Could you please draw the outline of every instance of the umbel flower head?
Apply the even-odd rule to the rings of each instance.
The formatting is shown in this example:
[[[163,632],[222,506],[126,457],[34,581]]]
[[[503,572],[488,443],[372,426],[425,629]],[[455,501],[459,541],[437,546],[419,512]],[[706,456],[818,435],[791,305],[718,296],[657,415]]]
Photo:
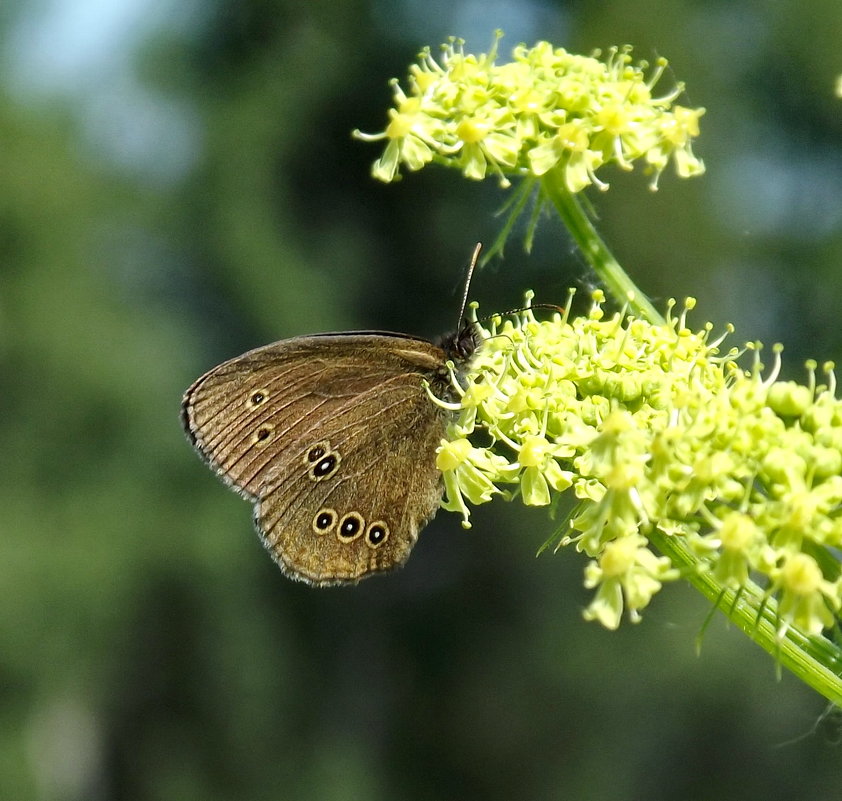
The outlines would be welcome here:
[[[661,57],[647,77],[647,62],[632,63],[630,47],[612,48],[604,59],[574,55],[543,40],[531,47],[517,45],[510,63],[496,63],[499,32],[490,53],[478,55],[464,53],[462,40],[453,39],[442,47],[442,57],[437,61],[426,47],[410,70],[406,90],[394,79],[394,102],[385,131],[375,134],[354,133],[366,141],[386,140],[386,150],[373,166],[373,176],[387,182],[399,178],[401,166],[413,172],[432,162],[459,168],[466,177],[479,180],[491,173],[507,186],[512,176],[543,176],[556,173],[568,191],[577,192],[590,185],[608,186],[595,175],[605,163],[629,170],[640,160],[653,175],[652,186],[671,160],[682,178],[702,173],[705,167],[692,151],[691,140],[699,134],[698,121],[705,109],[684,107],[674,102],[684,89],[682,83],[660,97],[652,93],[668,62]]]
[[[577,504],[557,537],[558,545],[573,545],[591,559],[585,570],[585,586],[596,591],[585,615],[615,629],[625,609],[634,621],[663,583],[680,576],[668,557],[656,555],[649,540],[654,533],[681,540],[724,587],[740,591],[756,579],[778,603],[780,636],[792,626],[810,635],[832,626],[842,603],[842,579],[830,549],[842,548],[842,401],[836,398],[832,365],[826,365],[827,385],[817,386],[813,363],[806,386],[778,380],[779,348],[770,374],[763,377],[758,345],[747,349],[755,355],[750,370],[737,365],[738,350],[719,353],[723,338],[711,339],[711,326],[694,333],[685,324],[692,300],[660,326],[619,314],[605,320],[599,291],[588,316],[538,321],[528,309],[512,320],[492,320],[465,387],[453,380],[462,402],[437,455],[446,486],[445,508],[460,512],[468,525],[470,504],[484,503],[495,495],[518,496],[528,505],[547,505],[569,488]]]

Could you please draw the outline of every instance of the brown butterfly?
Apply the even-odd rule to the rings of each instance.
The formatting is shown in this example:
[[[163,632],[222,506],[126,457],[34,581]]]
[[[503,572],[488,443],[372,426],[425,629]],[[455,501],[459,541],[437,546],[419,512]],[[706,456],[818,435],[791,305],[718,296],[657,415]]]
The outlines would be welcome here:
[[[438,344],[403,334],[371,331],[300,336],[261,347],[219,365],[194,382],[184,395],[181,420],[195,449],[229,486],[254,503],[254,518],[261,540],[286,575],[314,585],[354,583],[367,575],[401,566],[407,559],[421,529],[436,513],[444,490],[436,465],[436,450],[444,435],[449,413],[431,400],[427,390],[442,400],[455,400],[448,360],[456,366],[457,376],[467,368],[479,342],[475,325],[465,324]]]

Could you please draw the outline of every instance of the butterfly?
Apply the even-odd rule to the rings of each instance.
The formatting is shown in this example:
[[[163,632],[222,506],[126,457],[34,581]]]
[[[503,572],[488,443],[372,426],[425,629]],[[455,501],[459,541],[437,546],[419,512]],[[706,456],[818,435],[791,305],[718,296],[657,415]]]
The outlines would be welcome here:
[[[369,575],[395,568],[406,562],[420,532],[438,510],[444,487],[435,459],[451,413],[429,396],[456,401],[450,362],[458,379],[468,368],[481,340],[476,324],[461,322],[457,331],[436,343],[399,333],[368,331],[321,334],[296,337],[260,347],[220,364],[196,380],[183,395],[182,422],[193,447],[223,481],[254,504],[254,521],[262,542],[287,576],[315,585],[353,583]],[[462,321],[468,284],[479,253],[477,245],[469,270],[460,317]]]

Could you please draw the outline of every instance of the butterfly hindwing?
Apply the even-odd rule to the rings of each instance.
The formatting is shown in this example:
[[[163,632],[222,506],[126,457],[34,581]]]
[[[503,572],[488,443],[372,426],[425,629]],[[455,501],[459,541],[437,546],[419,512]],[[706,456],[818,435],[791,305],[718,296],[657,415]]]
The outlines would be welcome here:
[[[287,574],[315,583],[353,581],[368,573],[390,569],[404,563],[417,539],[419,529],[436,513],[442,493],[441,480],[435,465],[436,450],[444,433],[445,421],[439,409],[433,405],[415,373],[395,376],[358,396],[302,434],[289,449],[290,459],[273,471],[255,509],[255,519],[264,543]]]

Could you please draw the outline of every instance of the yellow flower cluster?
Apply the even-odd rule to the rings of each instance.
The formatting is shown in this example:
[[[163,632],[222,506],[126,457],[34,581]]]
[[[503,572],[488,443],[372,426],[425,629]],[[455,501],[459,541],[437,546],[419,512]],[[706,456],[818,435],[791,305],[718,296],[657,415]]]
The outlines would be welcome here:
[[[683,90],[682,84],[659,98],[652,93],[668,62],[661,58],[647,79],[645,61],[633,65],[629,47],[611,49],[605,59],[575,55],[542,40],[532,47],[516,46],[510,63],[496,64],[497,40],[489,54],[466,54],[460,41],[452,39],[437,62],[426,48],[410,70],[408,92],[393,80],[395,103],[385,130],[377,134],[353,133],[366,141],[386,140],[385,153],[373,164],[373,176],[387,183],[397,178],[402,165],[412,172],[432,162],[457,167],[468,178],[480,180],[491,172],[506,186],[510,176],[557,176],[569,192],[577,192],[590,185],[607,186],[595,174],[600,167],[610,163],[631,170],[635,161],[642,160],[655,183],[671,159],[681,177],[693,176],[705,171],[702,162],[692,153],[691,140],[699,134],[698,121],[705,109],[692,109],[673,103]]]
[[[585,586],[597,590],[585,616],[614,629],[626,609],[634,621],[663,583],[679,574],[668,558],[655,555],[646,536],[654,531],[680,538],[724,587],[739,590],[755,579],[778,601],[780,635],[792,626],[813,635],[832,625],[842,602],[842,579],[831,549],[842,548],[842,401],[836,398],[832,367],[827,365],[828,386],[817,386],[813,363],[808,386],[778,381],[779,350],[771,374],[763,377],[756,347],[752,369],[740,368],[736,349],[720,355],[721,339],[711,341],[710,326],[696,333],[685,326],[689,300],[681,314],[658,326],[620,314],[605,320],[599,291],[588,316],[539,322],[528,309],[513,320],[493,322],[461,393],[461,407],[437,456],[446,486],[445,508],[461,512],[467,525],[469,506],[515,490],[527,505],[548,505],[555,495],[571,487],[578,502],[559,538],[559,545],[572,544],[592,558],[585,571]],[[477,447],[480,438],[491,446]]]

